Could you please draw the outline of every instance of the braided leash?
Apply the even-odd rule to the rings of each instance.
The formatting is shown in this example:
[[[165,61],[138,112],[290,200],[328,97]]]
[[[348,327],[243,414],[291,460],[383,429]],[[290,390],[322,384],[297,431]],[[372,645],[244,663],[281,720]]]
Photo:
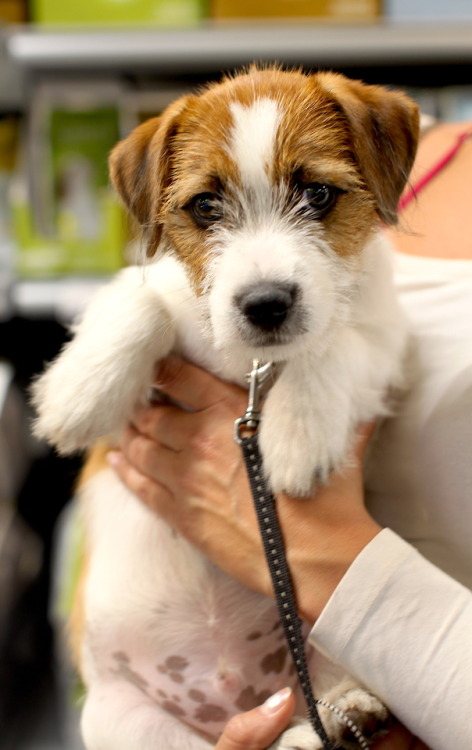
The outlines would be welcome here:
[[[363,750],[368,750],[368,743],[357,726],[337,707],[325,701],[316,699],[312,691],[302,631],[302,625],[297,612],[296,600],[281,531],[277,518],[276,501],[264,478],[257,435],[261,416],[259,408],[259,396],[260,388],[270,375],[272,368],[271,362],[262,366],[254,359],[252,371],[247,377],[249,384],[248,406],[245,414],[235,422],[234,437],[241,447],[253,497],[261,536],[275,595],[276,603],[286,639],[292,657],[307,706],[309,719],[315,731],[323,743],[324,750],[335,750],[336,747],[328,737],[320,718],[317,706],[321,705],[333,711],[348,727]]]

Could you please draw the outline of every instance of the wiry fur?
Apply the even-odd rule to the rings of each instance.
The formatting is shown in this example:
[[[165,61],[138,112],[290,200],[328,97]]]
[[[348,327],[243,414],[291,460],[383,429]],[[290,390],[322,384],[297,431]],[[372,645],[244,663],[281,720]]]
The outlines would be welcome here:
[[[159,259],[143,268],[127,268],[96,297],[63,352],[34,385],[34,401],[38,414],[35,431],[65,453],[91,446],[98,437],[112,435],[123,428],[136,403],[146,399],[155,363],[173,350],[231,381],[242,383],[253,357],[279,362],[279,374],[266,400],[260,439],[266,473],[274,490],[304,495],[313,490],[315,478],[326,480],[332,468],[340,469],[348,461],[355,424],[385,413],[387,389],[402,384],[407,329],[393,292],[389,249],[380,235],[380,221],[393,222],[398,199],[413,160],[417,134],[417,111],[407,97],[329,74],[310,76],[273,69],[249,72],[177,101],[160,117],[141,126],[116,148],[111,158],[111,175],[119,192],[146,232],[149,256],[159,251]],[[254,704],[292,678],[276,631],[274,605],[228,579],[148,511],[103,466],[81,486],[87,531],[87,573],[83,587],[81,667],[88,690],[82,728],[88,750],[208,750],[229,715]],[[332,667],[313,676],[318,688],[344,703],[362,725],[373,716],[383,722],[386,712],[381,703],[361,689],[340,681]],[[266,329],[250,321],[240,300],[259,288],[290,290],[293,305],[282,326]],[[325,216],[314,215],[303,186],[315,183],[336,185],[337,199]],[[320,748],[320,742],[305,722],[280,737],[274,748]],[[221,214],[208,226],[200,225],[190,209],[195,195],[212,194]],[[344,727],[330,714],[325,717],[331,735],[339,740]],[[258,640],[260,666],[248,645]],[[275,654],[281,663],[269,671]]]

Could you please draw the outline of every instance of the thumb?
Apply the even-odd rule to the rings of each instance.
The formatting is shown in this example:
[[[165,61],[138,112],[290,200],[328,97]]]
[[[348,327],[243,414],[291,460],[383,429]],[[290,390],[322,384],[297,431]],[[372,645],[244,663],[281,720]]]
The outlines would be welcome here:
[[[241,389],[233,385],[225,383],[208,372],[174,355],[170,355],[159,362],[155,375],[155,384],[159,391],[179,405],[183,405],[191,411],[200,411],[210,408],[227,397],[229,393],[245,393]]]
[[[270,697],[264,704],[250,711],[235,716],[229,720],[214,750],[266,750],[277,738],[288,725],[295,708],[295,698],[291,688],[284,688]]]

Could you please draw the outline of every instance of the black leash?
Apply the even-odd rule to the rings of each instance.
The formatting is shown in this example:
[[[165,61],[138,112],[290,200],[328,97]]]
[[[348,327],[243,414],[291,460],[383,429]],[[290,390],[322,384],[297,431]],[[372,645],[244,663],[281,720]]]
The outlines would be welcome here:
[[[271,362],[262,366],[254,359],[252,371],[247,377],[249,382],[249,395],[246,413],[235,422],[234,437],[241,447],[249,479],[265,553],[273,586],[277,606],[281,622],[307,706],[309,718],[314,729],[322,742],[325,750],[335,750],[338,746],[333,744],[326,732],[321,721],[317,706],[322,705],[334,711],[349,728],[362,748],[368,748],[368,744],[360,731],[348,717],[336,707],[322,700],[318,701],[314,696],[311,685],[302,631],[302,624],[297,611],[296,600],[281,531],[278,521],[275,497],[268,487],[264,477],[257,435],[261,416],[259,408],[260,388],[270,375],[272,368]]]

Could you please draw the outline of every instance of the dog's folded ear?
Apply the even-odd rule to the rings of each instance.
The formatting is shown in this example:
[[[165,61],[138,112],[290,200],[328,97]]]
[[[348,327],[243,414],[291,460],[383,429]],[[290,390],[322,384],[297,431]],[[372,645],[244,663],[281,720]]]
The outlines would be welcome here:
[[[319,79],[324,89],[335,97],[347,118],[352,138],[353,150],[366,183],[375,198],[379,217],[387,224],[395,224],[397,219],[398,202],[405,186],[416,154],[419,134],[419,110],[414,101],[400,91],[393,91],[377,86],[367,85],[334,73],[319,74]]]
[[[170,105],[161,116],[150,119],[137,127],[123,140],[118,143],[112,151],[109,158],[110,177],[115,188],[131,213],[146,230],[147,248],[147,256],[153,256],[161,239],[162,228],[161,211],[170,178],[172,140],[177,128],[179,116],[185,108],[191,96],[183,96]]]

